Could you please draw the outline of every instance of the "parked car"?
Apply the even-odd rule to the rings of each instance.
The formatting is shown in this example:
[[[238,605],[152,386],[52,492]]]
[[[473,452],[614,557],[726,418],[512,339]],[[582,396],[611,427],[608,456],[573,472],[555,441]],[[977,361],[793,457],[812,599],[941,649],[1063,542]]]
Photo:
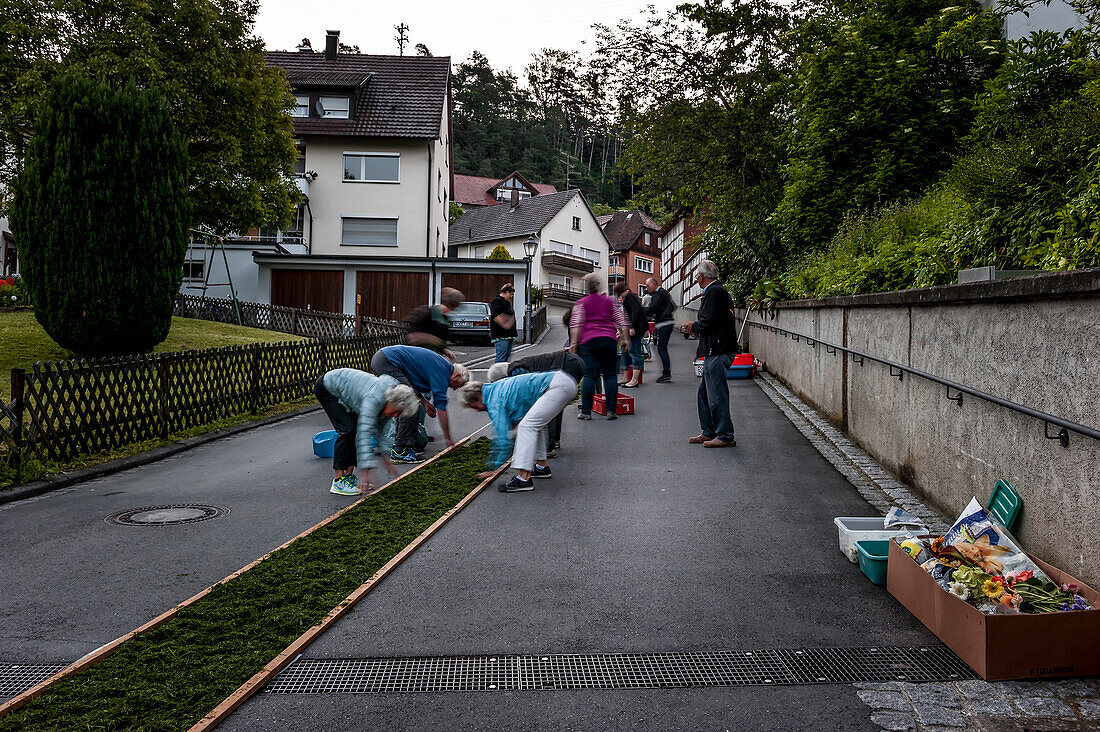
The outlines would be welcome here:
[[[490,340],[490,307],[488,303],[482,302],[462,302],[460,305],[447,314],[450,324],[450,334],[455,339],[469,339],[488,344]]]

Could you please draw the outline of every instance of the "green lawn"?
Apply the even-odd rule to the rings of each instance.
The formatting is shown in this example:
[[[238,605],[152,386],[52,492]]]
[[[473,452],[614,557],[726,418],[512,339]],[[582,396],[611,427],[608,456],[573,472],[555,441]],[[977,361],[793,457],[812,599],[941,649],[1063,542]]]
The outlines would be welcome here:
[[[44,331],[31,312],[0,313],[0,399],[10,400],[10,371],[15,367],[29,368],[35,361],[48,361],[71,358],[72,354],[55,343]],[[173,318],[172,326],[167,339],[155,348],[154,352],[167,352],[264,342],[295,341],[304,339],[289,334],[185,318]]]

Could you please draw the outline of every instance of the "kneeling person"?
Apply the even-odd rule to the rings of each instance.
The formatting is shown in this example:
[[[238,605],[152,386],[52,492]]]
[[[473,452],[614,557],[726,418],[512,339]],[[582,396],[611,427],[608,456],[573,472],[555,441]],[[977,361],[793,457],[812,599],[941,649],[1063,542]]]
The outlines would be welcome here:
[[[563,408],[577,395],[577,380],[562,371],[518,375],[493,383],[470,382],[461,390],[461,401],[464,406],[480,411],[488,412],[494,428],[493,447],[488,463],[489,470],[479,476],[484,477],[501,465],[512,455],[512,466],[519,473],[499,489],[504,492],[528,491],[533,489],[532,477],[551,478],[551,471],[546,461],[547,441],[546,427]],[[516,428],[513,442],[512,427]]]
[[[375,451],[376,444],[382,454],[382,462],[391,476],[398,473],[388,456],[392,444],[394,429],[393,418],[416,413],[418,406],[417,396],[410,387],[401,384],[392,376],[378,376],[355,369],[344,368],[330,371],[322,375],[315,384],[315,394],[337,433],[333,459],[334,478],[329,492],[341,495],[358,495],[362,492],[359,481],[354,472],[357,466],[363,469],[368,486],[377,462]]]

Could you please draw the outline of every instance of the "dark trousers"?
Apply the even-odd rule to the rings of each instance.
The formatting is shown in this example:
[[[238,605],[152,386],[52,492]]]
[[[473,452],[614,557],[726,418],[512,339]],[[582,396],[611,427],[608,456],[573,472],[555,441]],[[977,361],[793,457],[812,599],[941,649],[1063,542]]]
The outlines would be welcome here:
[[[701,433],[708,438],[716,438],[728,442],[734,440],[734,432],[729,403],[728,370],[734,358],[731,353],[704,357],[703,375],[700,381],[697,394],[697,402]]]
[[[559,446],[561,438],[563,418],[563,412],[559,412],[555,418],[551,423],[549,429],[549,444],[555,446]]]
[[[656,329],[657,343],[657,352],[662,364],[662,375],[667,376],[671,376],[669,351],[668,346],[673,329],[672,323],[668,325]]]
[[[398,416],[396,424],[395,449],[399,452],[412,447],[415,451],[420,421],[420,415],[424,413],[422,406],[417,415],[409,416]],[[408,379],[403,370],[396,367],[387,359],[380,349],[373,356],[371,360],[371,369],[377,376],[386,375],[391,376],[403,384],[411,386]]]
[[[617,344],[614,338],[600,336],[580,345],[578,351],[585,364],[585,373],[581,390],[581,413],[591,414],[594,395],[597,387],[597,381],[602,377],[608,413],[612,414],[617,404]]]
[[[341,404],[337,398],[325,389],[322,376],[315,382],[315,393],[322,407],[337,433],[337,438],[335,442],[333,460],[333,468],[337,470],[343,470],[357,465],[357,456],[355,440],[358,417],[355,413],[350,412]]]

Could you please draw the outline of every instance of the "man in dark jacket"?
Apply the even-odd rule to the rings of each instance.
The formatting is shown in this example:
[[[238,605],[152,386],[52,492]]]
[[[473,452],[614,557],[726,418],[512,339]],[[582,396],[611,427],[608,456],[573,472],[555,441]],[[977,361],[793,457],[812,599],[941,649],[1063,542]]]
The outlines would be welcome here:
[[[698,406],[701,434],[688,440],[693,444],[703,444],[706,448],[735,447],[734,428],[730,414],[727,375],[737,349],[737,331],[732,309],[732,298],[718,280],[718,268],[711,260],[705,260],[696,268],[696,283],[704,290],[696,322],[686,323],[685,332],[699,335],[698,357],[704,358],[703,373],[698,390]]]
[[[648,331],[648,320],[640,300],[633,292],[626,283],[619,283],[614,290],[616,296],[622,304],[628,324],[630,338],[629,355],[629,361],[623,364],[623,370],[627,372],[626,380],[618,384],[626,388],[633,388],[641,385],[644,366],[643,339]]]
[[[495,362],[505,362],[509,360],[513,345],[518,332],[514,308],[512,304],[515,290],[511,283],[506,283],[501,289],[498,295],[490,304],[490,334],[495,350]]]
[[[662,374],[655,383],[669,383],[671,379],[671,369],[668,345],[673,329],[674,324],[673,315],[676,308],[668,291],[663,287],[658,279],[654,276],[647,279],[646,286],[652,297],[649,305],[646,309],[646,314],[654,323],[654,329],[657,339],[657,351],[662,363]]]
[[[464,298],[461,292],[453,288],[446,287],[441,290],[441,303],[437,305],[418,307],[406,316],[407,331],[406,344],[429,348],[441,354],[452,362],[456,361],[454,355],[447,347],[449,335],[449,320],[446,314],[460,305]]]

